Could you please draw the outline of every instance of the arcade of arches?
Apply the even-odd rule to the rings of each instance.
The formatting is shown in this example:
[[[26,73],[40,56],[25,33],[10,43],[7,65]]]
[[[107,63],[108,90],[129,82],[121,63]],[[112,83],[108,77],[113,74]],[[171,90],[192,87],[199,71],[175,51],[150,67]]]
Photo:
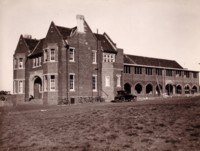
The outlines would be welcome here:
[[[138,95],[159,95],[163,93],[167,94],[168,95],[185,94],[191,94],[198,93],[198,87],[195,85],[191,87],[189,84],[185,85],[184,87],[179,84],[178,85],[168,84],[164,86],[164,90],[163,91],[163,86],[160,84],[153,86],[153,84],[149,83],[145,85],[143,85],[140,83],[138,83],[133,86],[129,83],[125,83],[124,86],[124,90],[128,92],[128,93],[132,93]]]

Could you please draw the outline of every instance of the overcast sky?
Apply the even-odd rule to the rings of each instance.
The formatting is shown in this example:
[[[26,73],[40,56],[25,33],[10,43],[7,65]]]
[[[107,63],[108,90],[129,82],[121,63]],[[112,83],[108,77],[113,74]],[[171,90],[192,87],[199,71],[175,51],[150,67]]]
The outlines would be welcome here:
[[[13,65],[13,60],[12,58],[21,34],[31,34],[33,38],[39,39],[45,37],[51,21],[53,21],[57,25],[68,27],[72,27],[76,26],[76,15],[80,14],[84,15],[87,22],[93,31],[94,33],[98,27],[99,33],[106,32],[117,45],[119,48],[123,48],[125,53],[129,54],[175,60],[185,68],[192,70],[200,70],[200,42],[200,0],[0,0],[0,90],[8,90],[12,91]]]

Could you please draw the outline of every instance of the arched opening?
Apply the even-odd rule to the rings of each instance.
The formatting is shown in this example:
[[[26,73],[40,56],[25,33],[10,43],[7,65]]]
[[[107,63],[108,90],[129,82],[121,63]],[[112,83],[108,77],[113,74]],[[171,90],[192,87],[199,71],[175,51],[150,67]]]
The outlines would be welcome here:
[[[146,94],[153,94],[153,86],[150,84],[149,83],[146,87]]]
[[[127,82],[124,86],[124,89],[127,93],[131,93],[131,85],[128,83]]]
[[[135,87],[135,92],[136,90],[137,94],[141,94],[142,90],[142,86],[139,82]]]
[[[166,93],[169,95],[172,95],[173,93],[173,88],[172,84],[167,84],[165,88],[166,89]]]
[[[39,99],[42,98],[42,81],[40,77],[35,77],[34,84],[34,93],[33,94],[35,99]]]
[[[191,91],[192,91],[193,94],[198,92],[197,87],[198,86],[193,86]]]
[[[179,84],[177,87],[176,85],[176,94],[182,94],[182,88]]]
[[[190,94],[190,89],[189,85],[186,85],[184,89],[185,90],[185,94]]]
[[[160,84],[156,86],[156,94],[159,95],[162,93],[162,84],[161,86]]]

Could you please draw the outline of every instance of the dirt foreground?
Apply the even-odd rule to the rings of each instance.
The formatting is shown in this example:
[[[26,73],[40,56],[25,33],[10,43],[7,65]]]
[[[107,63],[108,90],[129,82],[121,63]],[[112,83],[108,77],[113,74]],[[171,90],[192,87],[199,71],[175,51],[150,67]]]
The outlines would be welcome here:
[[[95,151],[127,150],[134,151],[167,151],[171,150],[188,151],[200,150],[200,97],[194,97],[190,98],[186,98],[158,100],[150,100],[127,103],[100,103],[92,104],[92,103],[67,106],[33,106],[28,105],[6,108],[0,108],[0,150],[3,151],[18,150],[16,151],[50,150],[66,151],[75,150],[86,151],[90,150]]]

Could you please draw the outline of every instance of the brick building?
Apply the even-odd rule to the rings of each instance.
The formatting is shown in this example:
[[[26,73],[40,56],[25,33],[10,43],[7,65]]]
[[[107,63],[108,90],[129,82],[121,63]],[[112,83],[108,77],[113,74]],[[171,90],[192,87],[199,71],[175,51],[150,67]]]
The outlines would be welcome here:
[[[17,101],[21,102],[28,101],[31,95],[34,96],[35,100],[44,104],[58,104],[59,101],[66,99],[73,103],[79,102],[93,98],[101,97],[109,101],[113,99],[116,94],[117,90],[125,89],[127,91],[141,97],[154,96],[158,96],[162,93],[166,93],[169,95],[180,95],[191,94],[199,92],[199,75],[197,71],[193,71],[187,70],[180,66],[176,61],[136,56],[124,54],[123,49],[117,48],[116,44],[111,39],[106,33],[103,34],[93,33],[82,15],[76,15],[77,26],[72,28],[61,27],[56,25],[52,22],[45,38],[41,39],[32,39],[31,35],[20,36],[18,44],[13,57],[14,61],[14,71],[13,80],[14,86],[13,91]]]

